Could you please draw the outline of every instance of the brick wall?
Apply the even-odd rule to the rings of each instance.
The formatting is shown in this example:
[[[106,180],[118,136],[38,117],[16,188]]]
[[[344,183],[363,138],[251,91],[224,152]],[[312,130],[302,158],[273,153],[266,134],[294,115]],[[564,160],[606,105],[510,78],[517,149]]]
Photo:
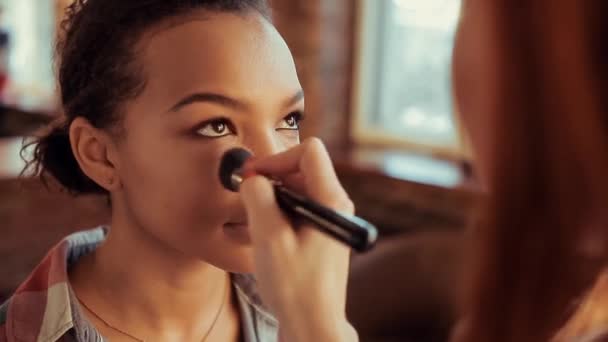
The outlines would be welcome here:
[[[109,222],[109,211],[104,198],[96,196],[84,196],[75,198],[67,194],[56,191],[48,191],[39,183],[31,180],[22,182],[14,179],[0,180],[0,302],[19,284],[40,261],[49,249],[63,237],[79,229],[91,227]]]
[[[272,0],[275,25],[287,42],[295,58],[299,76],[306,94],[306,102],[307,120],[304,125],[304,136],[316,135],[322,138],[331,149],[339,149],[347,146],[349,141],[349,128],[350,94],[355,8],[353,0]]]

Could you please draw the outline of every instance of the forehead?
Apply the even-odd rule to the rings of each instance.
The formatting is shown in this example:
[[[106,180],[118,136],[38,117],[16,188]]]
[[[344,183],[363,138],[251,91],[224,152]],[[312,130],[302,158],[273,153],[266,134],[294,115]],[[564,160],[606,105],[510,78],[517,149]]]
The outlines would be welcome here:
[[[270,88],[283,88],[292,90],[299,87],[294,62],[287,45],[272,25],[259,14],[209,13],[207,12],[189,16],[154,29],[142,38],[137,50],[147,81],[147,87],[159,87],[168,95],[181,96],[186,92],[202,88],[241,94],[248,93]]]

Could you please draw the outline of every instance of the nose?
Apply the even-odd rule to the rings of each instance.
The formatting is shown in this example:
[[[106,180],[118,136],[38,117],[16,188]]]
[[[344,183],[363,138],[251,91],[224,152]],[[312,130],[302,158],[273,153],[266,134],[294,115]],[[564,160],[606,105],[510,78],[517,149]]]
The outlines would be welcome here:
[[[244,141],[245,147],[249,149],[254,155],[258,157],[262,157],[271,155],[276,154],[287,149],[281,138],[272,130],[263,129],[259,129],[254,132],[251,132],[251,135]]]

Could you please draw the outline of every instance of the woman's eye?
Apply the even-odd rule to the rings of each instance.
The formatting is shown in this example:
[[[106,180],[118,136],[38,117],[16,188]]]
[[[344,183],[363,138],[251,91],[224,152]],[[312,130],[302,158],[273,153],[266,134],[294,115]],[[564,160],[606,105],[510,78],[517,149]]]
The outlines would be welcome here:
[[[282,120],[278,128],[276,129],[281,130],[298,130],[299,128],[300,122],[301,122],[303,118],[303,114],[299,112],[294,112],[292,113],[291,113]]]
[[[230,122],[225,119],[218,119],[205,123],[201,128],[197,130],[197,134],[207,137],[216,138],[225,136],[230,135],[235,133],[231,126]]]

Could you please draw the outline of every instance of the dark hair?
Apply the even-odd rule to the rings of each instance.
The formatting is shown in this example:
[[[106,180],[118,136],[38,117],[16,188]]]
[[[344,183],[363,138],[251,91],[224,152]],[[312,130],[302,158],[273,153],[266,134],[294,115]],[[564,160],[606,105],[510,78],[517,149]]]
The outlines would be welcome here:
[[[27,163],[24,172],[30,171],[39,176],[46,185],[49,174],[72,194],[105,193],[107,192],[83,173],[72,152],[69,140],[69,126],[76,117],[85,117],[95,128],[112,129],[120,119],[122,106],[125,102],[138,96],[145,87],[146,81],[135,55],[134,46],[146,30],[166,20],[200,9],[216,12],[240,12],[257,11],[269,20],[270,11],[265,0],[76,0],[67,8],[58,38],[56,56],[58,61],[57,70],[63,114],[45,133],[37,137],[22,149],[22,156],[26,156],[25,149],[30,145],[35,146],[32,158],[25,158]]]

